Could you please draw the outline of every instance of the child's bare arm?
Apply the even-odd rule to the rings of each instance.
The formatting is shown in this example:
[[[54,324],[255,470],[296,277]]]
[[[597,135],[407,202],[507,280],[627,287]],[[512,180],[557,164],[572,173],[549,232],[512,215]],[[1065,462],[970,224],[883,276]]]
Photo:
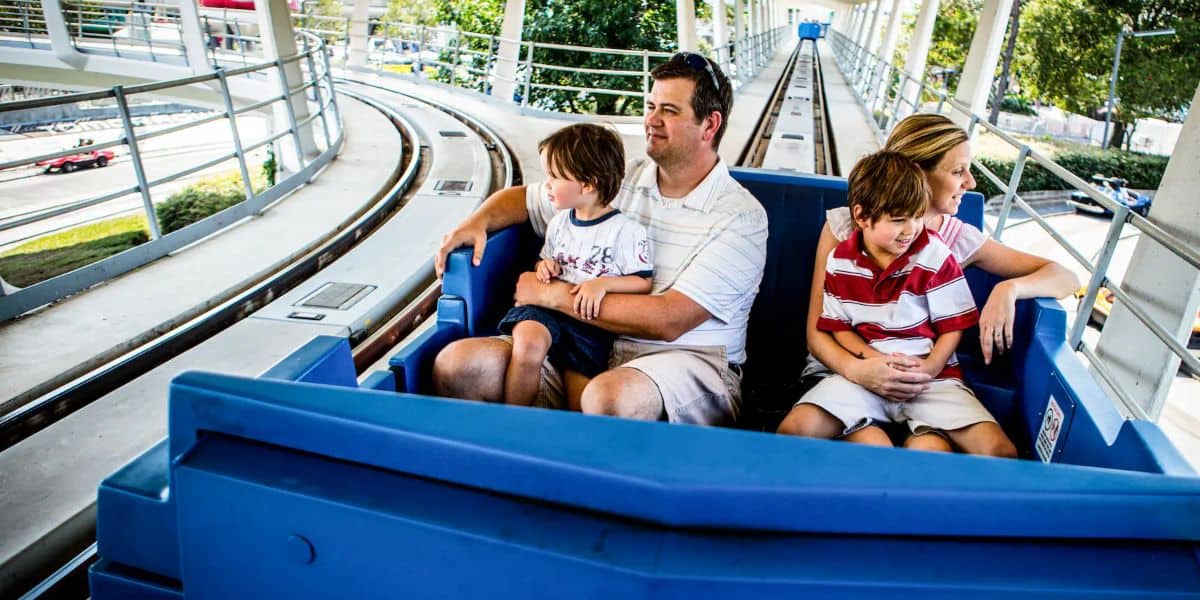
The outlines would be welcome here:
[[[944,368],[946,363],[954,352],[962,337],[962,330],[944,333],[938,336],[929,355],[923,359],[919,370],[936,377]]]
[[[870,346],[853,330],[832,331],[831,334],[842,348],[861,359],[882,356],[882,354]]]
[[[643,277],[636,275],[628,275],[613,277],[599,277],[574,286],[570,291],[574,296],[574,311],[585,319],[595,318],[599,314],[601,302],[607,293],[642,294],[649,293],[652,288],[652,278]]]

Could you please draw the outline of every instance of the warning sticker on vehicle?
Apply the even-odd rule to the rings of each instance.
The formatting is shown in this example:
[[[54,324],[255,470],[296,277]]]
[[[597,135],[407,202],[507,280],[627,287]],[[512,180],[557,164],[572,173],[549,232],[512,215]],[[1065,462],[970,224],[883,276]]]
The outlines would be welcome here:
[[[1048,401],[1043,420],[1036,439],[1035,448],[1037,453],[1043,462],[1047,463],[1051,462],[1064,422],[1064,413],[1052,394]]]

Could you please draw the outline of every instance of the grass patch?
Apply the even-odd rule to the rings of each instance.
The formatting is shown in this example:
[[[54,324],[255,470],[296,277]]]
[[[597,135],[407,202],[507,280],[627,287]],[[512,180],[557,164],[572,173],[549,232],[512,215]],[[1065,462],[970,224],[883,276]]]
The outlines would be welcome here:
[[[0,254],[0,274],[8,283],[22,287],[29,286],[124,251],[149,240],[145,218],[141,215],[131,215],[84,225],[30,241]]]

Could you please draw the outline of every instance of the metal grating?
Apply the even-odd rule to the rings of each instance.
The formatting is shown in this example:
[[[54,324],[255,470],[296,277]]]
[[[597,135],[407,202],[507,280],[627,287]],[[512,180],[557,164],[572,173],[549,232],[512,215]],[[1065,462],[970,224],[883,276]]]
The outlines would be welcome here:
[[[298,302],[295,306],[341,310],[347,310],[378,286],[348,283],[327,282],[310,295]]]
[[[434,190],[441,192],[466,192],[471,190],[473,186],[473,182],[469,180],[438,180],[435,185]]]

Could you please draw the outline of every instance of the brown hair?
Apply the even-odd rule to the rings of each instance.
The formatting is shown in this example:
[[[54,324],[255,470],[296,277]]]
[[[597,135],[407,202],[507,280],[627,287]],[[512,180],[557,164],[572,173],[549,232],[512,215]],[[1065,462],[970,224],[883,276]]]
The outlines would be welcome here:
[[[608,206],[615,198],[624,175],[625,157],[623,144],[618,135],[608,127],[587,123],[579,123],[562,128],[539,142],[538,151],[543,154],[551,176],[568,178],[577,182],[589,184],[597,190],[601,206]]]
[[[903,155],[926,171],[932,171],[949,150],[970,139],[965,131],[944,115],[928,113],[912,114],[897,124],[887,139],[884,150],[897,152]]]
[[[900,153],[885,150],[863,157],[853,168],[848,179],[848,201],[852,217],[864,219],[872,223],[889,216],[902,217],[917,216],[925,213],[931,193],[926,177],[917,164]],[[860,212],[856,215],[856,206]]]
[[[674,55],[666,62],[653,69],[650,75],[654,81],[682,78],[694,82],[694,90],[690,103],[698,123],[715,111],[721,114],[721,123],[713,139],[712,147],[716,151],[725,131],[733,105],[732,87],[729,81],[718,65],[706,57],[696,53],[680,52]],[[691,66],[688,61],[690,56],[703,59],[711,70]],[[714,78],[717,85],[714,88]]]

